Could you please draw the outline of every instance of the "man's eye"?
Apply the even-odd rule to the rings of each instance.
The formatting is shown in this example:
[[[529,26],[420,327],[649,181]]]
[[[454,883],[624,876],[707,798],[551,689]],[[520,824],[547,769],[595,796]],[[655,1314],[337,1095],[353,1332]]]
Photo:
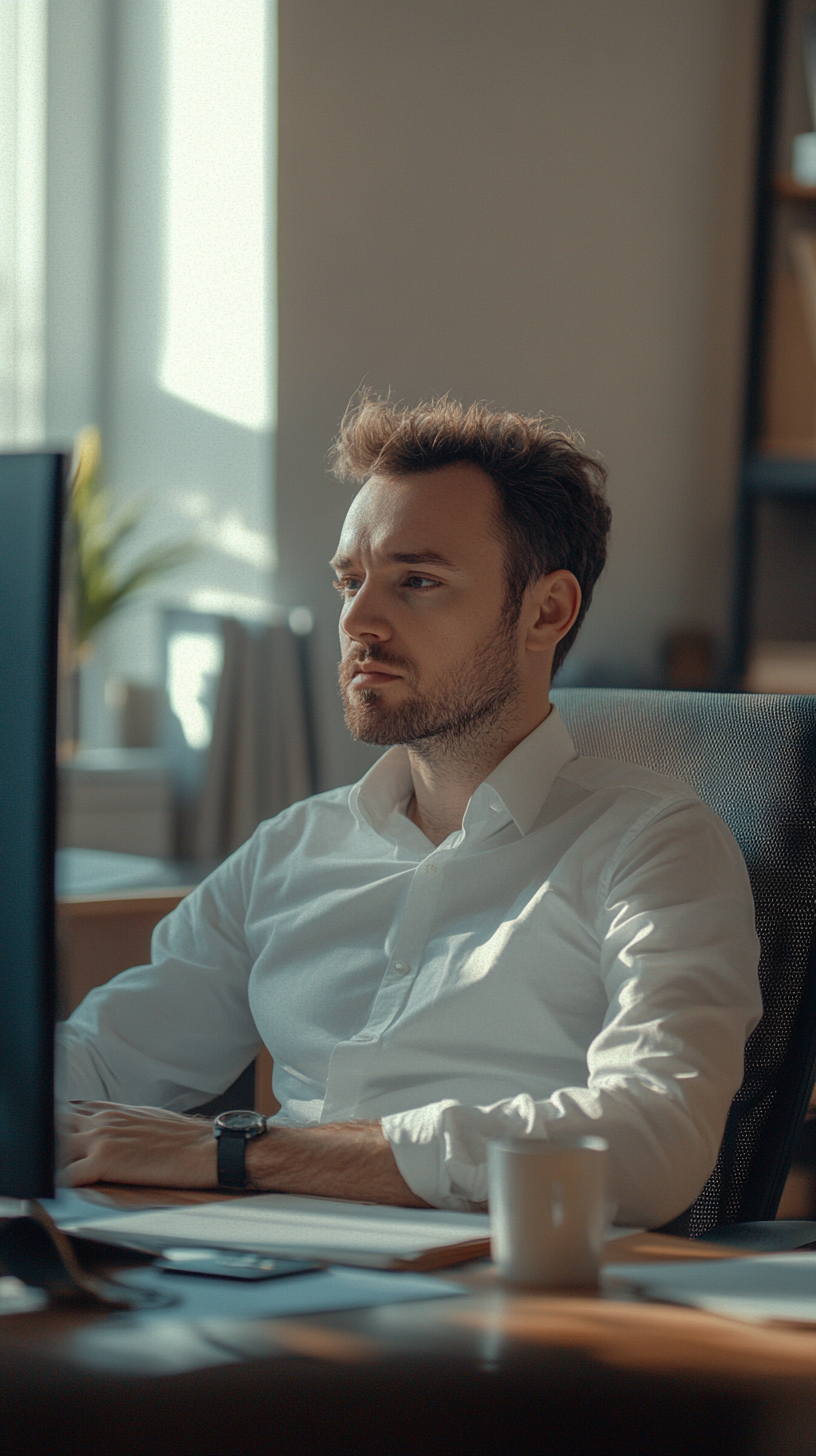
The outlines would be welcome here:
[[[439,583],[434,579],[417,575],[412,575],[406,579],[405,585],[413,589],[436,587]]]
[[[336,579],[332,582],[333,587],[343,596],[353,595],[360,587],[362,583],[359,578],[344,577],[346,578]]]

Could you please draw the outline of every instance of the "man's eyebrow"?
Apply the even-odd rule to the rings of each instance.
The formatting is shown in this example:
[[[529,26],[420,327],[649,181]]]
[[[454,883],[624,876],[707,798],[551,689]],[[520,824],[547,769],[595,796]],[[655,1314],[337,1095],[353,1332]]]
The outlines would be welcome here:
[[[418,565],[427,563],[439,565],[455,569],[455,564],[439,552],[430,549],[426,549],[419,552],[391,553],[387,559],[398,563]]]
[[[430,564],[440,565],[452,569],[456,569],[454,562],[435,550],[429,548],[416,552],[399,552],[389,553],[386,559],[394,563],[415,565]],[[344,556],[335,556],[328,565],[336,571],[351,570],[355,564],[352,558]]]

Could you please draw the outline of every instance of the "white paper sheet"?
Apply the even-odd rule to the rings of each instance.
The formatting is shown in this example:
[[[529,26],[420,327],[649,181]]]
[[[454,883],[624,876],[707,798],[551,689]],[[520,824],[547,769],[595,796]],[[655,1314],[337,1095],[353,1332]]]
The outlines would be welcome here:
[[[790,1320],[816,1324],[816,1254],[808,1252],[714,1260],[694,1260],[666,1263],[607,1265],[603,1274],[603,1289],[608,1296],[625,1287],[648,1299],[694,1306],[732,1317],[749,1321]]]

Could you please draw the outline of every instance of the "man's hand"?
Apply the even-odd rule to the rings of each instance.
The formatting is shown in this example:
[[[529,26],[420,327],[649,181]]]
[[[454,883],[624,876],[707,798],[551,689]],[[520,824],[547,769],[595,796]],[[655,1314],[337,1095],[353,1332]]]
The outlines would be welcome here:
[[[133,1107],[107,1102],[73,1102],[62,1112],[59,1129],[60,1163],[59,1183],[70,1186],[109,1182],[158,1187],[215,1189],[218,1183],[215,1139],[210,1121],[149,1107]]]
[[[148,1107],[132,1107],[108,1102],[73,1102],[63,1112],[60,1125],[60,1184],[71,1186],[108,1182],[154,1187],[214,1189],[218,1188],[216,1144],[211,1121]],[[246,1144],[247,1177],[254,1190],[307,1194],[412,1207],[428,1207],[405,1183],[379,1121],[363,1121],[302,1128],[272,1125],[267,1134]]]

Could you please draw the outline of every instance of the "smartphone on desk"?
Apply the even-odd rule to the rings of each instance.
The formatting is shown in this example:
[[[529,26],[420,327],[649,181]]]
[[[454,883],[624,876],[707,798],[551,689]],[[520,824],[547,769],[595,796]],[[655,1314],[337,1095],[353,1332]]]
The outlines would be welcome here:
[[[319,1271],[324,1267],[318,1262],[285,1259],[263,1254],[235,1250],[200,1247],[165,1248],[153,1266],[165,1272],[209,1276],[218,1278],[248,1281],[268,1280],[298,1274]]]

